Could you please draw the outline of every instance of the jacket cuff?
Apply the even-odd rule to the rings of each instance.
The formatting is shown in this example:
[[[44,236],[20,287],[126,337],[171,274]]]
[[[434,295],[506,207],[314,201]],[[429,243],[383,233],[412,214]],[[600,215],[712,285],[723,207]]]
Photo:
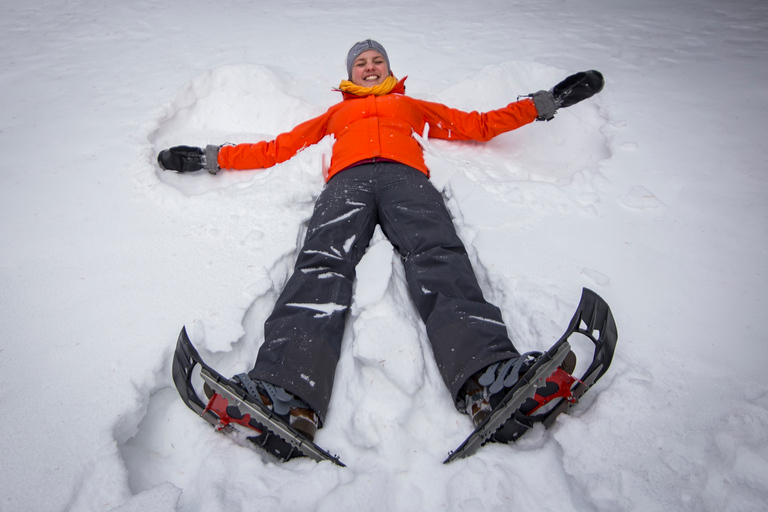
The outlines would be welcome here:
[[[548,121],[554,118],[554,116],[557,110],[557,105],[554,100],[553,96],[551,92],[542,90],[532,94],[529,96],[533,99],[538,115],[537,120],[542,121]]]
[[[218,162],[218,158],[219,146],[215,145],[207,145],[205,149],[205,167],[208,172],[212,174],[216,174],[220,169]]]

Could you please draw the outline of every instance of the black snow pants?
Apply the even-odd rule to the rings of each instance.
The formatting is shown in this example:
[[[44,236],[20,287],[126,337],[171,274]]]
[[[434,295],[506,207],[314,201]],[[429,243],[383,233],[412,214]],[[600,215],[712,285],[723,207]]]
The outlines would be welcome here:
[[[356,265],[364,255],[377,223],[402,258],[410,295],[424,322],[438,368],[455,401],[458,391],[470,376],[492,363],[519,355],[509,338],[499,308],[485,301],[464,246],[459,238],[441,195],[422,172],[398,163],[381,162],[361,165],[342,171],[329,181],[317,201],[295,268],[265,325],[265,340],[249,376],[284,388],[302,399],[324,420],[328,408],[348,310],[351,303]]]

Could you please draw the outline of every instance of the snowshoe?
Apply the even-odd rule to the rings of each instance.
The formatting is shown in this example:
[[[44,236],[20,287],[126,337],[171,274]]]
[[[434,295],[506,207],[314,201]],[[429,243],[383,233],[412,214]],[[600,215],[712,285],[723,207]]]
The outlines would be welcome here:
[[[541,422],[547,428],[554,424],[557,416],[568,411],[607,370],[612,360],[618,335],[614,319],[608,304],[593,291],[585,288],[578,307],[565,333],[548,351],[538,356],[533,363],[523,367],[524,372],[501,399],[491,400],[491,412],[485,414],[472,434],[455,450],[449,453],[445,463],[472,455],[483,445],[489,442],[507,443],[516,441],[536,423]],[[595,346],[593,359],[581,378],[574,377],[575,359],[568,340],[574,334],[580,334],[587,337]]]
[[[243,385],[242,378],[227,379],[219,374],[204,362],[190,341],[185,328],[182,328],[176,346],[173,363],[173,375],[174,383],[184,403],[192,410],[214,426],[218,430],[225,433],[232,433],[239,425],[246,433],[248,440],[283,461],[305,456],[319,462],[326,460],[338,465],[344,466],[337,456],[333,456],[315,444],[313,440],[296,428],[296,423],[292,425],[288,415],[280,415],[270,408],[270,403],[246,390],[249,386]],[[204,403],[192,385],[193,368],[198,365],[201,367],[199,376],[204,380],[205,393],[210,395]]]

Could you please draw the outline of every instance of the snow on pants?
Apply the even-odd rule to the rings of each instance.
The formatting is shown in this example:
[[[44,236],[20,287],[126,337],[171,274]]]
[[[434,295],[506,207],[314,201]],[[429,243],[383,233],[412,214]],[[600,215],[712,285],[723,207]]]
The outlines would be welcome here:
[[[519,355],[508,336],[499,308],[485,301],[464,246],[459,238],[441,195],[422,172],[399,163],[382,162],[356,166],[339,173],[329,181],[317,201],[295,268],[265,325],[265,338],[250,376],[282,387],[304,400],[323,420],[328,408],[348,310],[351,303],[356,266],[364,254],[377,224],[401,255],[410,294],[424,322],[438,368],[455,401],[458,391],[470,376],[492,363]],[[387,343],[399,343],[394,338]]]

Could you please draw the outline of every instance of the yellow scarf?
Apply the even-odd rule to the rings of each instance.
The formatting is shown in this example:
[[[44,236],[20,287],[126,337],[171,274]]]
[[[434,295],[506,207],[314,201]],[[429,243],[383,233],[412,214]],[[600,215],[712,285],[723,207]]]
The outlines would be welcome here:
[[[391,73],[381,84],[371,87],[365,87],[357,85],[348,80],[342,80],[339,88],[342,92],[358,96],[367,96],[372,94],[378,96],[385,95],[391,92],[393,88],[397,85],[398,81]]]

